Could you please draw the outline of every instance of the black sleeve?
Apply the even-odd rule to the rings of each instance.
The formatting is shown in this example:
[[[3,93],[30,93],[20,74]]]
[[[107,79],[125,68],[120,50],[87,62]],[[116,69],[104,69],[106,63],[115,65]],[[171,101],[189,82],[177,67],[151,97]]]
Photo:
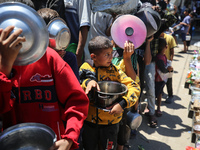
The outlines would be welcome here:
[[[165,67],[165,65],[163,61],[162,60],[158,60],[157,59],[156,64],[159,70],[163,73],[167,73],[168,71]]]
[[[126,100],[122,98],[122,99],[119,103],[122,108],[123,108],[124,110],[127,105]]]

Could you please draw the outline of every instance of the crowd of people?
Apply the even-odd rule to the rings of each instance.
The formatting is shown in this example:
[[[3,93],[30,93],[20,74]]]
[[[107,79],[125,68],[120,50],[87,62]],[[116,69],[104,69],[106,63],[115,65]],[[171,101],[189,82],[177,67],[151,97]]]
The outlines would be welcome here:
[[[103,12],[93,12],[89,0],[53,0],[49,1],[45,0],[41,1],[31,0],[0,0],[0,3],[9,2],[11,1],[24,3],[36,10],[38,14],[42,17],[47,25],[55,18],[62,18],[70,29],[71,35],[70,43],[66,49],[57,49],[49,45],[43,57],[36,62],[23,66],[16,66],[14,63],[22,47],[22,43],[26,41],[25,37],[19,36],[24,30],[18,29],[13,32],[14,26],[9,26],[4,29],[0,29],[0,118],[3,124],[2,130],[19,123],[30,122],[42,123],[52,128],[57,135],[58,139],[50,149],[69,150],[69,149],[100,150],[124,150],[129,148],[127,135],[131,135],[126,129],[131,127],[127,125],[127,112],[149,115],[149,127],[156,128],[158,124],[157,117],[162,117],[161,105],[162,95],[164,86],[166,85],[168,97],[165,102],[169,104],[173,103],[173,86],[172,82],[174,49],[178,44],[176,40],[177,34],[181,36],[184,46],[183,53],[187,52],[190,41],[186,41],[186,36],[190,34],[192,38],[193,31],[195,12],[188,9],[183,10],[185,16],[180,22],[179,18],[180,14],[177,6],[170,3],[170,0],[140,0],[137,7],[138,12],[142,7],[150,7],[153,11],[157,11],[161,17],[159,29],[151,36],[146,38],[144,42],[139,48],[135,49],[134,44],[128,40],[124,44],[124,48],[120,48],[112,39],[111,30],[113,22],[118,18],[123,16],[123,14],[110,14]],[[93,91],[101,91],[98,81],[115,81],[126,85],[128,91],[119,101],[105,108],[99,107],[96,103],[96,95]],[[143,93],[148,104],[146,109],[142,110],[140,103],[144,101]],[[40,76],[44,80],[31,80],[36,76]],[[174,31],[179,26],[179,30]]]

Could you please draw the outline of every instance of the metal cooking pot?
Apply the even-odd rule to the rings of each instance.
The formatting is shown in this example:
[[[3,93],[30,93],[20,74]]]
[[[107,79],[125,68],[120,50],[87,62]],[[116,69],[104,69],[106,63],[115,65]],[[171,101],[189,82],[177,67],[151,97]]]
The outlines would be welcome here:
[[[49,34],[49,46],[54,49],[59,50],[65,50],[69,44],[70,43],[71,35],[70,31],[64,20],[60,18],[56,18],[54,19],[50,22],[49,23],[47,26]]]
[[[43,124],[37,123],[22,123],[10,127],[3,131],[0,135],[0,149],[5,150],[37,150],[46,150],[50,148],[57,139],[56,135],[53,130],[49,127]]]
[[[46,25],[44,21],[38,14],[35,10],[28,6],[22,3],[16,2],[7,2],[0,4],[0,28],[6,29],[5,28],[11,25],[14,25],[15,27],[14,31],[20,28],[23,30],[22,34],[19,36],[25,36],[26,40],[27,41],[22,43],[22,47],[18,55],[14,64],[19,66],[23,65],[27,65],[35,62],[41,58],[44,54],[48,45],[49,38],[48,35],[48,31],[46,27]]]
[[[119,99],[123,97],[122,96],[126,94],[127,90],[127,89],[126,85],[123,84],[118,82],[112,81],[100,81],[98,82],[100,89],[100,91],[96,91],[97,93],[97,106],[100,107],[105,108],[113,104],[119,100]]]
[[[142,121],[142,116],[138,113],[134,113],[130,111],[128,111],[127,114],[127,124],[132,130],[136,129],[141,125]]]
[[[151,36],[158,31],[161,25],[161,18],[158,12],[154,11],[152,8],[148,7],[145,7],[141,9],[134,15],[140,18],[144,23],[146,25],[147,31],[147,37],[150,37]]]

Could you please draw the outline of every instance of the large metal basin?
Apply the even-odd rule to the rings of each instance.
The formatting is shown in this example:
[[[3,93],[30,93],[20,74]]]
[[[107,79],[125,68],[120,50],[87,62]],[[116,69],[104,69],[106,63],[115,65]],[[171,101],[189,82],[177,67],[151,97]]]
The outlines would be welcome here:
[[[123,94],[124,96],[127,91],[127,89],[126,85],[123,84],[118,82],[112,81],[102,81],[98,82],[98,83],[100,87],[100,91],[97,91],[98,94],[97,99],[97,106],[100,107],[105,108],[113,104],[122,98]]]
[[[18,124],[11,127],[3,131],[0,135],[0,149],[3,150],[48,150],[53,144],[53,143],[57,140],[56,135],[53,130],[49,127],[43,124],[37,123],[21,123],[23,124]]]

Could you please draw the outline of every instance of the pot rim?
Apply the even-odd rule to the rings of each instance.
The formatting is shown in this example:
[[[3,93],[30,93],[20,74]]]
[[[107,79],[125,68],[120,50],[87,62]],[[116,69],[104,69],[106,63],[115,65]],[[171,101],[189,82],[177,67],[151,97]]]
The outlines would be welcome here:
[[[105,95],[112,95],[110,96],[116,95],[120,95],[125,94],[128,90],[127,86],[126,85],[119,82],[113,81],[99,81],[98,84],[105,82],[113,83],[116,84],[120,85],[125,88],[125,90],[121,92],[117,93],[107,93],[99,91],[96,90],[97,93]]]
[[[22,123],[14,125],[4,130],[0,135],[0,140],[4,139],[5,138],[14,132],[18,130],[31,128],[34,129],[32,128],[40,129],[45,131],[51,135],[53,139],[53,143],[57,141],[57,137],[54,131],[48,126],[44,124],[38,123],[31,122],[27,123]]]

